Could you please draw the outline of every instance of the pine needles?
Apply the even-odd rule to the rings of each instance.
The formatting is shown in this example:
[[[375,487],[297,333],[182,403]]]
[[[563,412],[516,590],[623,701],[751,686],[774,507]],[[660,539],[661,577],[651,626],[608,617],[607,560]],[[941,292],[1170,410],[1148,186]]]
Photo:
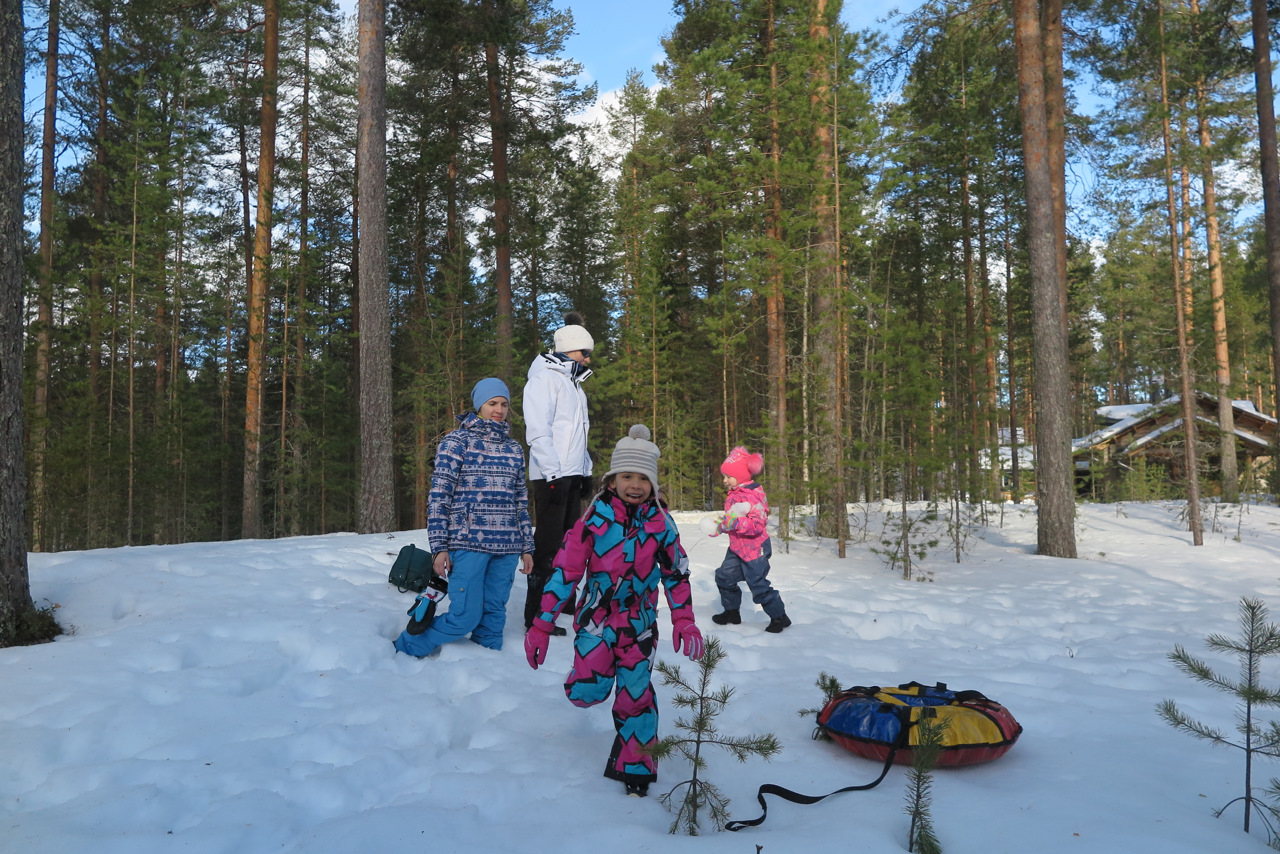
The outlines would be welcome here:
[[[823,671],[814,684],[823,692],[823,701],[817,708],[803,709],[797,713],[802,717],[812,715],[817,718],[828,703],[841,693],[841,685],[836,677]],[[820,726],[815,729],[814,740],[831,741],[830,736]]]
[[[1217,811],[1219,816],[1236,801],[1244,801],[1244,831],[1249,833],[1251,813],[1256,809],[1264,820],[1267,813],[1280,816],[1280,812],[1266,805],[1252,793],[1252,764],[1255,754],[1280,758],[1280,724],[1273,721],[1264,729],[1255,718],[1257,708],[1280,706],[1280,690],[1265,688],[1260,683],[1262,658],[1280,653],[1280,625],[1268,622],[1268,610],[1261,600],[1245,598],[1240,603],[1240,638],[1232,639],[1216,634],[1206,637],[1206,643],[1213,651],[1232,654],[1239,660],[1240,672],[1237,680],[1214,672],[1205,661],[1192,657],[1179,643],[1168,656],[1176,666],[1196,681],[1237,698],[1239,740],[1232,740],[1220,730],[1192,718],[1180,710],[1172,699],[1165,699],[1157,707],[1158,714],[1174,728],[1215,745],[1236,748],[1245,754],[1244,795],[1234,799]],[[1280,781],[1272,780],[1272,786],[1280,796]],[[1278,839],[1272,829],[1271,838],[1273,845]]]
[[[705,654],[698,663],[699,671],[694,680],[686,682],[678,666],[659,661],[656,666],[664,685],[678,689],[672,701],[675,706],[687,710],[691,716],[678,718],[674,727],[682,733],[662,738],[650,752],[657,759],[665,759],[678,754],[690,762],[691,776],[660,797],[660,803],[676,814],[668,832],[695,836],[700,834],[700,821],[705,815],[717,830],[723,830],[729,819],[729,799],[714,785],[705,779],[706,765],[703,747],[715,746],[728,750],[742,763],[754,755],[769,759],[782,749],[774,734],[734,737],[721,735],[717,730],[715,720],[731,699],[735,689],[728,686],[712,688],[712,674],[726,654],[715,636],[707,639]]]
[[[908,851],[918,854],[941,854],[942,849],[933,827],[931,815],[932,773],[936,765],[943,743],[948,721],[928,715],[926,708],[915,725],[918,733],[918,740],[912,751],[912,766],[908,774],[905,812],[910,818],[908,841]]]

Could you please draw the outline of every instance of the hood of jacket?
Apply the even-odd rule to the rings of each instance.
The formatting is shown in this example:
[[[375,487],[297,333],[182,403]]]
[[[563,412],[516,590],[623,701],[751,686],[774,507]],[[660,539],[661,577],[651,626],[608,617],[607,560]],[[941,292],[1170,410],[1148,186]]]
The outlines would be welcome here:
[[[529,479],[534,480],[553,480],[563,476],[590,475],[593,469],[588,447],[590,420],[586,396],[581,385],[582,380],[591,374],[590,370],[565,357],[554,354],[539,354],[529,367],[522,403],[525,422],[525,436],[529,449]]]
[[[510,435],[511,426],[509,421],[494,421],[490,419],[481,419],[476,412],[466,412],[455,417],[461,428],[489,434],[496,439],[507,439]]]
[[[528,379],[533,379],[539,374],[546,372],[552,372],[564,375],[576,383],[581,383],[594,373],[592,369],[581,364],[560,353],[541,354],[533,360],[527,373]]]

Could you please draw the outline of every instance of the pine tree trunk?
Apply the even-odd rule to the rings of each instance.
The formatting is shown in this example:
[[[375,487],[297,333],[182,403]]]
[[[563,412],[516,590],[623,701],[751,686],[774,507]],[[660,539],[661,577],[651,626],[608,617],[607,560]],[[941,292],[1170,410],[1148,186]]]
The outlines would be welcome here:
[[[1010,493],[1013,503],[1020,504],[1022,496],[1020,473],[1017,392],[1018,388],[1013,334],[1014,330],[1014,307],[1010,286],[1013,281],[1011,199],[1006,195],[1004,199],[1005,224],[1003,246],[1005,263],[1006,301],[1006,359],[1008,376],[1009,424],[1010,435],[1011,467]]]
[[[500,377],[510,377],[514,362],[513,316],[514,310],[511,273],[510,222],[510,188],[508,174],[508,119],[502,95],[497,42],[491,37],[484,43],[492,144],[492,161],[494,192],[494,216],[495,282],[497,293],[496,333],[497,367]],[[487,2],[487,9],[491,17],[489,25],[496,30],[499,25],[500,10],[497,2]]]
[[[128,546],[134,543],[136,457],[136,388],[135,375],[136,359],[135,344],[136,340],[137,260],[139,234],[140,124],[135,119],[133,146],[130,239],[128,286],[127,341],[126,347],[127,365],[127,391],[126,396],[128,421],[126,471],[127,475],[125,532],[124,541]]]
[[[767,7],[764,35],[764,51],[768,61],[770,82],[768,164],[765,175],[765,229],[769,248],[766,306],[767,346],[770,421],[773,428],[774,451],[771,464],[773,503],[779,514],[779,536],[785,542],[789,536],[790,506],[787,419],[787,345],[785,321],[784,271],[781,255],[783,246],[781,172],[781,134],[778,99],[779,83],[778,68],[775,53],[775,4],[770,0]]]
[[[416,297],[413,302],[411,323],[418,333],[414,335],[412,354],[419,387],[425,390],[429,383],[427,376],[440,368],[427,345],[430,334],[431,317],[428,301],[428,271],[434,261],[427,243],[429,199],[423,178],[419,177],[415,183],[412,276]],[[412,407],[412,451],[410,455],[412,470],[412,528],[419,529],[426,528],[428,513],[429,482],[428,403],[425,394],[419,393],[414,396]]]
[[[359,124],[357,150],[359,165],[359,306],[359,383],[361,450],[359,532],[368,533],[391,531],[395,525],[389,286],[387,261],[386,122],[386,13],[384,0],[359,0]]]
[[[1062,0],[1043,0],[1040,11],[1041,31],[1045,65],[1045,103],[1049,161],[1052,185],[1055,232],[1055,248],[1060,302],[1065,325],[1068,300],[1068,270],[1066,236],[1065,147],[1065,90],[1063,58]]]
[[[1033,358],[1036,417],[1036,459],[1039,554],[1075,558],[1073,475],[1071,453],[1067,332],[1059,277],[1058,240],[1045,94],[1045,67],[1036,0],[1014,0],[1015,32],[1018,62],[1019,102],[1023,126],[1023,145],[1033,306]]]
[[[848,527],[844,489],[844,440],[840,350],[842,346],[840,317],[839,238],[836,201],[833,197],[837,175],[833,126],[829,104],[833,93],[833,74],[827,46],[832,42],[826,0],[815,0],[809,30],[813,53],[811,79],[817,180],[814,202],[816,235],[813,248],[815,287],[815,311],[818,321],[815,353],[822,379],[819,392],[823,401],[823,422],[816,426],[820,472],[818,523],[819,535],[837,540],[839,556],[843,557]]]
[[[980,425],[977,354],[975,349],[976,339],[976,327],[974,243],[969,157],[967,150],[963,158],[961,183],[964,304],[965,315],[963,372],[966,398],[963,409],[967,414],[966,423],[965,458],[968,470],[966,479],[956,485],[967,495],[967,500],[972,501],[981,494],[979,451],[983,444],[983,435]]]
[[[107,513],[99,513],[100,490],[97,430],[100,414],[101,341],[103,336],[103,286],[106,261],[105,238],[100,229],[93,236],[91,271],[89,275],[89,335],[87,348],[88,394],[87,400],[89,452],[85,461],[87,490],[86,511],[86,528],[89,546],[98,544],[98,519]],[[100,42],[94,54],[95,84],[93,94],[98,111],[93,143],[94,161],[89,178],[92,194],[93,220],[98,223],[106,222],[107,149],[106,140],[108,118],[107,63],[111,40],[110,7],[105,4],[100,10]]]
[[[18,619],[34,607],[30,595],[27,554],[25,454],[24,450],[22,361],[23,357],[23,190],[26,171],[23,151],[24,35],[22,0],[0,0],[0,647],[11,645],[16,636]]]
[[[993,328],[990,268],[988,264],[988,244],[986,183],[980,177],[978,185],[978,212],[979,268],[981,287],[984,369],[985,382],[984,397],[986,445],[988,449],[988,495],[990,500],[999,501],[1001,493],[1001,465],[999,449],[998,404],[998,372]]]
[[[1280,385],[1280,156],[1277,151],[1277,139],[1272,80],[1272,68],[1267,0],[1251,0],[1254,70],[1258,119],[1266,247],[1266,267],[1269,293],[1273,372],[1272,377],[1273,406],[1280,400],[1276,390]],[[1280,449],[1272,456],[1280,458]],[[1280,433],[1276,440],[1280,444]]]
[[[460,350],[464,307],[460,296],[464,291],[464,284],[469,274],[466,235],[466,219],[462,214],[459,201],[462,181],[459,160],[462,132],[460,110],[450,110],[448,131],[451,152],[446,193],[446,233],[448,257],[445,268],[446,282],[445,318],[446,322],[444,366],[448,398],[451,407],[464,381],[462,360]],[[461,100],[461,85],[460,52],[456,50],[451,54],[451,82],[454,104]]]
[[[45,63],[45,86],[42,152],[40,219],[40,257],[39,282],[36,294],[37,316],[32,331],[36,337],[35,368],[30,444],[32,461],[30,509],[33,551],[43,551],[46,547],[44,524],[46,510],[45,495],[45,460],[48,444],[49,409],[48,404],[51,346],[53,287],[53,225],[55,201],[55,162],[60,0],[50,0],[48,11],[48,36]]]
[[[1189,351],[1194,352],[1195,313],[1194,315],[1195,297],[1193,284],[1194,268],[1191,219],[1192,213],[1190,169],[1185,162],[1179,165],[1181,198],[1179,223],[1181,240],[1180,254],[1182,291],[1184,302],[1184,312]],[[1189,151],[1191,146],[1187,130],[1185,111],[1180,118],[1179,144],[1176,150]],[[1178,105],[1185,110],[1186,104]]]
[[[231,444],[231,380],[233,356],[233,334],[231,312],[234,301],[232,279],[228,277],[224,295],[223,340],[222,344],[223,356],[219,381],[221,447],[219,452],[220,470],[220,538],[224,541],[231,539],[233,481],[231,469],[232,455],[229,451]]]
[[[1205,111],[1208,96],[1204,79],[1195,83],[1199,144],[1202,157],[1203,203],[1205,215],[1214,339],[1221,464],[1221,499],[1232,504],[1239,500],[1239,490],[1229,348],[1228,343],[1224,277],[1221,260],[1221,242],[1216,204],[1216,191],[1210,125]],[[1193,15],[1199,15],[1199,3],[1192,0],[1191,9]]]
[[[1162,1],[1158,0],[1157,6],[1160,40],[1160,76],[1167,213],[1177,330],[1184,444],[1184,464],[1186,472],[1187,517],[1194,545],[1203,545],[1199,500],[1198,465],[1196,442],[1196,405],[1194,383],[1191,375],[1186,316],[1186,303],[1182,295],[1183,281],[1180,259],[1178,220],[1174,182],[1172,149],[1173,145],[1167,78],[1167,58],[1164,42],[1165,32]]]
[[[311,87],[311,28],[310,7],[308,3],[305,20],[300,140],[299,234],[295,329],[294,385],[291,411],[282,414],[282,422],[287,424],[292,436],[291,455],[293,482],[289,487],[294,494],[287,532],[292,536],[300,535],[303,529],[304,471],[306,456],[303,449],[304,395],[307,364],[307,326],[310,319],[307,305],[309,266],[310,183]]]
[[[248,330],[247,379],[245,414],[245,448],[242,505],[242,538],[262,537],[262,438],[267,341],[268,278],[271,261],[271,242],[277,112],[277,79],[279,40],[279,15],[278,0],[263,0],[264,18],[263,93],[261,103],[261,118],[256,220],[252,267],[252,279],[247,302]]]

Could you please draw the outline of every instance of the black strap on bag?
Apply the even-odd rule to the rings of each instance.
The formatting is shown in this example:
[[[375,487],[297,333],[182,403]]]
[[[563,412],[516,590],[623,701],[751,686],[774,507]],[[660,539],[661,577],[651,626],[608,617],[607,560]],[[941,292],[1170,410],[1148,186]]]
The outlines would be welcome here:
[[[817,803],[831,796],[847,792],[872,789],[883,781],[893,763],[899,748],[907,744],[911,725],[909,718],[910,707],[901,707],[899,714],[902,725],[897,739],[890,749],[879,776],[871,783],[846,787],[821,796],[804,795],[774,784],[765,784],[759,787],[757,798],[763,813],[757,818],[751,820],[733,821],[726,822],[725,830],[736,831],[749,827],[756,827],[763,823],[767,817],[767,805],[764,795],[774,795],[790,802],[805,805]]]

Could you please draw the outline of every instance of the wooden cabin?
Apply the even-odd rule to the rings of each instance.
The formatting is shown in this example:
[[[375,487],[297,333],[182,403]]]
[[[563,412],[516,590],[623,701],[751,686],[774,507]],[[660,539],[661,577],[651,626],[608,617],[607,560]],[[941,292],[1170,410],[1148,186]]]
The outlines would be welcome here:
[[[1105,424],[1087,436],[1073,441],[1077,486],[1082,492],[1096,494],[1105,483],[1117,481],[1141,459],[1148,468],[1154,464],[1165,470],[1171,479],[1181,481],[1184,475],[1183,420],[1181,397],[1176,395],[1158,403],[1101,407],[1095,411]],[[1277,427],[1277,419],[1259,412],[1250,401],[1233,401],[1234,432],[1236,437],[1237,468],[1242,482],[1250,475],[1260,476],[1264,467],[1270,464]],[[1216,396],[1196,391],[1194,404],[1198,455],[1202,473],[1209,472],[1209,481],[1216,481],[1221,466],[1217,403]]]

